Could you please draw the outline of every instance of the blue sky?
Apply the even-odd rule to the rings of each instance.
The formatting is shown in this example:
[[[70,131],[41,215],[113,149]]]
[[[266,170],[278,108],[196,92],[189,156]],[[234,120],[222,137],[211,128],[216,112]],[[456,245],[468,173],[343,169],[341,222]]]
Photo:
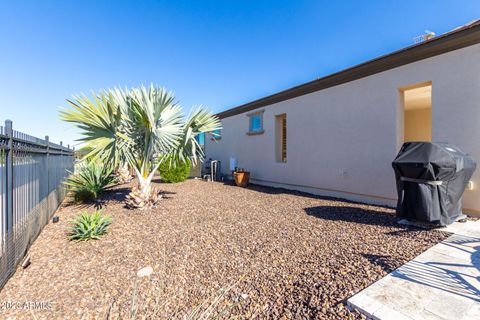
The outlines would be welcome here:
[[[281,1],[244,0],[232,1],[130,1],[44,0],[40,1],[0,1],[0,120],[13,119],[15,129],[40,137],[49,134],[52,141],[72,144],[78,136],[76,130],[58,119],[58,110],[72,94],[116,86],[131,86],[153,82],[174,91],[178,100],[187,110],[194,104],[203,104],[217,112],[314,79],[412,44],[413,38],[428,29],[440,34],[469,21],[480,17],[480,1],[373,1]]]

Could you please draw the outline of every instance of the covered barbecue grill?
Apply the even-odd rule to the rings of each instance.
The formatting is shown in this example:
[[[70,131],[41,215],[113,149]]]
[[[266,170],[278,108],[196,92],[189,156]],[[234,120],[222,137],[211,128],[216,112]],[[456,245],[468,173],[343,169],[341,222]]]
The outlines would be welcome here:
[[[392,164],[396,177],[398,196],[397,217],[409,220],[427,222],[444,226],[453,222],[462,215],[461,208],[461,198],[466,186],[476,167],[476,163],[473,158],[456,147],[446,143],[414,142],[406,142],[402,147]]]

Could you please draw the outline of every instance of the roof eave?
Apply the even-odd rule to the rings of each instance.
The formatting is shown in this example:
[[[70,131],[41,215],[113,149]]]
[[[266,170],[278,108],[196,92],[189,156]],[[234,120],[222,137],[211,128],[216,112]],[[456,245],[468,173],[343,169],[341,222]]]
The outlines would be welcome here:
[[[480,22],[467,27],[447,33],[418,44],[413,45],[368,61],[343,70],[326,76],[291,88],[257,100],[226,110],[217,114],[220,119],[229,117],[300,96],[356,80],[401,66],[469,46],[480,43]]]

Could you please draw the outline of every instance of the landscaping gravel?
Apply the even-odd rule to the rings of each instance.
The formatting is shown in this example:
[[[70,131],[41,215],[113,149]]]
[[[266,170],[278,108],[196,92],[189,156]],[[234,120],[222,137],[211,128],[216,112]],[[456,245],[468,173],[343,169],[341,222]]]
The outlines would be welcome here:
[[[177,184],[156,184],[164,193],[159,207],[149,210],[132,210],[124,208],[122,201],[128,192],[128,186],[120,186],[108,193],[100,204],[104,213],[112,215],[111,232],[99,241],[73,242],[66,239],[68,223],[78,213],[92,208],[65,204],[58,213],[61,222],[48,224],[30,249],[31,265],[25,269],[19,268],[0,293],[1,318],[75,319],[136,318],[182,319],[198,308],[196,319],[209,313],[208,306],[217,299],[212,309],[223,318],[252,319],[358,319],[361,315],[346,308],[346,299],[445,238],[447,234],[437,231],[428,231],[397,225],[393,209],[319,197],[297,192],[257,186],[241,188],[221,183],[190,180]],[[22,304],[13,307],[6,302],[46,302],[36,308]],[[151,276],[137,277],[137,270],[149,266],[153,268]],[[130,305],[135,290],[135,306]],[[230,289],[221,295],[225,287]]]

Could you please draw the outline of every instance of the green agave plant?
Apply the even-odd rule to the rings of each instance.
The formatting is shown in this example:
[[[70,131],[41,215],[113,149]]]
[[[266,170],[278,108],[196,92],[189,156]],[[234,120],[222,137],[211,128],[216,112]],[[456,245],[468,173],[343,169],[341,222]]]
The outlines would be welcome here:
[[[221,129],[221,124],[218,118],[201,106],[193,108],[188,116],[184,116],[181,106],[175,102],[174,94],[165,89],[151,85],[147,88],[143,86],[130,89],[112,89],[92,94],[94,99],[90,99],[84,95],[74,96],[73,100],[67,100],[73,109],[64,109],[59,112],[62,120],[73,123],[80,129],[83,136],[79,141],[83,142],[85,148],[91,150],[85,157],[99,160],[105,163],[111,163],[116,167],[126,163],[134,169],[137,178],[138,186],[132,190],[129,199],[129,205],[136,207],[142,207],[156,202],[158,198],[158,191],[151,187],[151,181],[160,164],[164,161],[162,155],[171,154],[185,162],[189,159],[194,164],[204,158],[203,151],[195,138],[201,133],[210,132]]]
[[[101,214],[101,211],[95,211],[92,213],[82,213],[73,220],[71,222],[72,226],[69,233],[68,238],[70,240],[84,241],[94,239],[99,239],[108,232],[108,228],[112,220],[110,216]]]
[[[71,175],[65,182],[65,183],[73,194],[75,202],[86,202],[94,200],[107,188],[107,186],[115,182],[116,178],[114,174],[112,166],[103,164],[97,161],[93,161],[88,163],[82,163],[79,168],[77,173]]]

